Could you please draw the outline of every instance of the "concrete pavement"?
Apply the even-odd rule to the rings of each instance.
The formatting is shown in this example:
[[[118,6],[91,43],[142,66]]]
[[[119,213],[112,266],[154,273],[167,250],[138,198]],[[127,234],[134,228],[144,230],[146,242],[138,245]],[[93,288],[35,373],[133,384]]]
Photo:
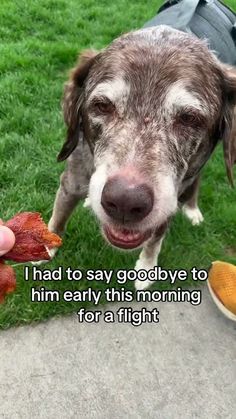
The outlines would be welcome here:
[[[200,306],[194,307],[187,303],[174,303],[146,304],[148,310],[158,306],[161,321],[157,324],[144,324],[138,327],[117,323],[79,324],[76,315],[54,319],[50,321],[32,326],[25,326],[0,332],[0,419],[52,419],[56,418],[107,419],[115,418],[142,419],[186,419],[191,418],[212,419],[219,418],[236,419],[236,323],[224,318],[215,306],[205,287],[203,294],[203,301]],[[117,310],[122,304],[114,304],[108,309]],[[134,304],[131,306],[140,309],[144,305]]]

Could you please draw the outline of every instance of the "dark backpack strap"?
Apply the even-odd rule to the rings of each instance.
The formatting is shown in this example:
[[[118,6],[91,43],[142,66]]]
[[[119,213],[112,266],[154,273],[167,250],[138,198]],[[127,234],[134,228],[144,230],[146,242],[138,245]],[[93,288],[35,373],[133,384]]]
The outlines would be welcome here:
[[[236,22],[233,26],[232,31],[232,36],[235,43],[236,45]]]

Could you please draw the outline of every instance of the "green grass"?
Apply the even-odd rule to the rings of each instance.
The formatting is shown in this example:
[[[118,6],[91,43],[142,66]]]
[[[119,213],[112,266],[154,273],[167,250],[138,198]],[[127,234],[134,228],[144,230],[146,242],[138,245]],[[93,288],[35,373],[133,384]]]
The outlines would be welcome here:
[[[18,211],[40,211],[46,221],[50,218],[54,199],[63,165],[56,163],[56,156],[60,149],[65,133],[60,107],[63,82],[67,79],[68,71],[74,64],[79,51],[85,48],[103,48],[116,36],[131,29],[141,27],[143,23],[154,15],[161,1],[152,0],[148,2],[119,0],[115,2],[91,0],[23,0],[19,1],[2,0],[0,8],[0,75],[0,130],[1,134],[0,147],[0,182],[1,210],[0,214],[3,219],[9,219]],[[236,263],[236,217],[235,206],[236,192],[229,187],[226,179],[221,148],[217,152],[204,170],[204,175],[200,198],[200,205],[206,220],[201,226],[193,228],[179,213],[173,222],[163,247],[159,261],[161,267],[174,268],[208,267],[212,260],[219,259]],[[104,243],[94,218],[80,205],[71,218],[64,239],[64,244],[57,257],[46,267],[52,269],[60,265],[78,268],[132,268],[138,253],[122,253],[114,250]],[[5,303],[0,308],[0,328],[6,328],[13,325],[44,319],[54,315],[77,311],[82,305],[78,303],[30,303],[30,283],[23,280],[23,266],[17,266],[17,289],[15,293],[8,296]],[[70,288],[85,289],[86,283],[70,283],[63,280],[60,284],[52,283],[46,287],[63,289]],[[106,287],[100,283],[92,285],[101,288]],[[227,2],[233,6],[234,1]],[[132,289],[132,283],[127,286]]]

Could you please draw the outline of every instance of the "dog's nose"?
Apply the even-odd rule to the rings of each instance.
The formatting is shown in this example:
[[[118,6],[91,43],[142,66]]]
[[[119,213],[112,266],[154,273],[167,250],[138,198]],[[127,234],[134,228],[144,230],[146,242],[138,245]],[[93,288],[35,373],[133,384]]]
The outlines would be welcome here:
[[[154,196],[151,188],[147,184],[131,182],[124,177],[120,176],[115,176],[107,181],[102,191],[101,204],[108,215],[116,220],[124,222],[130,221],[135,222],[139,221],[146,217],[151,211],[153,207]]]

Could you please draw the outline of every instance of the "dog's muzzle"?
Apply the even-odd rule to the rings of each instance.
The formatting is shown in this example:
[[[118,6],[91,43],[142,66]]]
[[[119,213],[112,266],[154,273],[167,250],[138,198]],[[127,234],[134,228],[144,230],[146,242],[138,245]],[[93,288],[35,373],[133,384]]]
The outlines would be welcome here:
[[[137,229],[129,228],[129,224],[134,225],[142,220],[153,210],[154,194],[150,186],[143,182],[125,177],[126,176],[118,175],[108,179],[103,189],[101,199],[101,204],[104,210],[111,220],[111,224],[104,226],[104,233],[109,242],[115,246],[127,249],[138,247],[150,236],[151,232],[147,230],[145,233],[141,232]]]

